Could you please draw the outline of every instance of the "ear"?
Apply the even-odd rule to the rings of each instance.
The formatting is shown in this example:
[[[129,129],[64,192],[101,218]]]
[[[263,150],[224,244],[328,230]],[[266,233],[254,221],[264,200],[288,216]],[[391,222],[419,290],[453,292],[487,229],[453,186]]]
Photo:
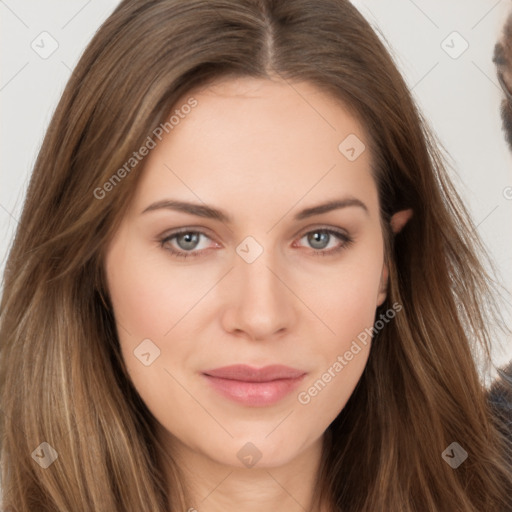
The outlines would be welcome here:
[[[401,230],[412,216],[414,211],[410,209],[398,211],[391,217],[390,222],[391,227],[394,234],[396,234],[401,231]],[[377,300],[377,306],[379,306],[385,301],[387,294],[387,288],[389,272],[388,267],[386,262],[384,262],[382,270],[381,277],[379,292]]]
[[[390,222],[393,233],[398,234],[407,222],[413,215],[413,209],[408,209],[406,210],[402,210],[397,212],[391,217]]]

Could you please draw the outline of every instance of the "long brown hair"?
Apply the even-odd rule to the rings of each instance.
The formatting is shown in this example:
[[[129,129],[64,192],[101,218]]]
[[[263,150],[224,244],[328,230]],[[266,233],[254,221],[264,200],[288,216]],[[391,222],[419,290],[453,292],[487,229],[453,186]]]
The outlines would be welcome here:
[[[490,368],[491,327],[502,322],[496,300],[498,289],[489,269],[494,268],[468,214],[449,177],[443,155],[383,43],[361,15],[347,0],[124,0],[99,29],[76,66],[50,124],[35,165],[17,232],[7,261],[0,319],[0,382],[3,413],[1,421],[1,464],[4,505],[19,511],[161,512],[187,509],[186,488],[178,466],[170,461],[170,488],[166,486],[161,449],[155,436],[156,421],[133,387],[123,364],[103,270],[104,247],[118,226],[141,175],[142,165],[118,172],[167,117],[180,97],[223,76],[244,76],[310,82],[341,101],[356,114],[369,134],[390,275],[387,301],[377,310],[376,317],[397,301],[404,310],[374,338],[367,366],[351,398],[327,431],[316,498],[344,511],[452,511],[475,512],[507,510],[512,492],[511,447],[504,434],[506,426],[492,415],[477,367],[478,356]],[[393,213],[406,207],[415,210],[412,220],[393,238],[388,221]],[[455,470],[440,455],[455,441],[468,453],[468,458]],[[51,446],[59,457],[45,469],[36,461],[56,458]]]

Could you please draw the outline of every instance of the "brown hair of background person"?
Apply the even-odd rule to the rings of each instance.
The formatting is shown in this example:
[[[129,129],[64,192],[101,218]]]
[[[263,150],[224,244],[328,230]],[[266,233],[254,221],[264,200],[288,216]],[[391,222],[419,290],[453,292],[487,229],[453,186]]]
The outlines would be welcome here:
[[[491,326],[501,322],[493,281],[482,262],[488,258],[471,218],[450,180],[438,146],[387,50],[363,16],[346,0],[124,0],[94,36],[72,74],[46,134],[35,165],[16,235],[7,261],[0,316],[1,464],[4,504],[20,511],[164,512],[188,509],[180,467],[174,467],[172,488],[164,488],[162,451],[155,438],[155,420],[130,383],[122,360],[102,268],[103,250],[122,217],[140,178],[140,169],[129,174],[101,202],[93,195],[164,120],[176,100],[185,92],[223,76],[282,77],[310,82],[348,105],[371,135],[387,257],[390,267],[389,294],[376,316],[398,300],[405,309],[377,335],[363,377],[341,413],[329,427],[316,492],[342,511],[426,511],[495,512],[508,510],[512,494],[511,446],[503,432],[504,424],[492,415],[471,349],[480,350],[490,363]],[[58,447],[59,459],[43,472],[30,455],[42,440]],[[469,458],[454,471],[440,455],[455,440],[469,452]],[[415,215],[394,239],[388,222],[393,212],[411,207]]]

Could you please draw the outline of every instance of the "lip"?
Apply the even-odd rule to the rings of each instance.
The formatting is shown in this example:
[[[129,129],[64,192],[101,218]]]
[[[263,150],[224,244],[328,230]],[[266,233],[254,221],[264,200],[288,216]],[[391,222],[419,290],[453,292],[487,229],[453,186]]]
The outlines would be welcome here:
[[[304,371],[281,365],[272,365],[261,368],[256,368],[246,365],[234,365],[205,371],[203,375],[212,387],[223,396],[241,404],[252,407],[268,406],[277,403],[294,390],[306,375]]]

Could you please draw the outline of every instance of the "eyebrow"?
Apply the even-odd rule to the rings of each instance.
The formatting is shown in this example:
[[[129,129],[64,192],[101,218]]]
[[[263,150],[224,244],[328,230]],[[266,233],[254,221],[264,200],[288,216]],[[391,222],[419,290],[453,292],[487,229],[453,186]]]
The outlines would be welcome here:
[[[214,219],[230,225],[233,222],[231,216],[224,211],[204,204],[193,203],[169,199],[164,199],[151,204],[140,213],[143,214],[148,212],[162,209],[166,209],[178,211],[201,217]],[[299,212],[294,216],[294,220],[298,221],[307,218],[329,212],[338,209],[353,207],[359,207],[365,211],[368,216],[369,212],[367,206],[359,199],[352,197],[344,197],[346,198],[334,199],[318,205],[304,209]]]

